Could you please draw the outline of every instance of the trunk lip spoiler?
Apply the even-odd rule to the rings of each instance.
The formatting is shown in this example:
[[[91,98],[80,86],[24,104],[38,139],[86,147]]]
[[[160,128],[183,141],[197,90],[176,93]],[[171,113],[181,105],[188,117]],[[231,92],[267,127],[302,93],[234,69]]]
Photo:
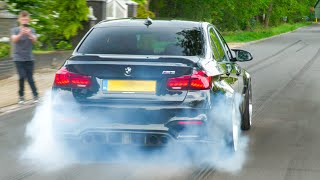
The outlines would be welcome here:
[[[98,64],[105,65],[125,65],[129,66],[134,65],[154,66],[164,66],[164,64],[163,62],[150,62],[147,64],[144,62],[137,62],[119,61],[90,61],[88,64],[88,61],[70,60],[67,65],[100,65]],[[169,67],[173,67],[177,66],[182,67],[190,67],[190,65],[189,64],[181,63],[167,62],[166,64],[165,62],[165,66]]]
[[[163,56],[149,55],[151,56],[145,55],[117,55],[109,54],[111,55],[101,54],[75,54],[68,59],[68,60],[75,61],[88,61],[87,58],[95,58],[96,61],[115,61],[119,62],[118,59],[120,59],[123,61],[131,61],[140,60],[143,62],[164,62],[163,59],[167,59],[168,62],[176,62],[173,60],[177,60],[183,62],[188,62],[187,64],[192,63],[190,64],[195,64],[199,62],[202,58],[198,56]]]

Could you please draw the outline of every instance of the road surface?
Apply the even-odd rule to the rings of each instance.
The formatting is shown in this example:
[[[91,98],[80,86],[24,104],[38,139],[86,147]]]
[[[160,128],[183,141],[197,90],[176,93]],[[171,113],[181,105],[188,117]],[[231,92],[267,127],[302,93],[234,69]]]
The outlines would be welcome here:
[[[250,180],[258,179],[263,180],[298,180],[319,179],[320,175],[320,95],[318,95],[320,91],[320,25],[313,25],[296,31],[261,42],[252,44],[242,48],[251,51],[255,59],[251,62],[241,64],[252,74],[253,86],[253,98],[254,109],[252,130],[245,135],[249,137],[249,145],[247,149],[247,160],[242,170],[237,173],[229,173],[220,171],[208,166],[199,167],[187,166],[182,166],[172,163],[149,164],[144,162],[136,163],[112,162],[79,164],[75,164],[67,167],[49,171],[44,171],[32,162],[28,162],[18,159],[29,141],[25,136],[25,127],[31,119],[35,110],[31,108],[0,116],[0,180],[66,180],[73,179],[77,180],[134,179],[140,180],[145,179],[169,179],[173,180],[192,179],[211,179],[218,180],[227,179]]]

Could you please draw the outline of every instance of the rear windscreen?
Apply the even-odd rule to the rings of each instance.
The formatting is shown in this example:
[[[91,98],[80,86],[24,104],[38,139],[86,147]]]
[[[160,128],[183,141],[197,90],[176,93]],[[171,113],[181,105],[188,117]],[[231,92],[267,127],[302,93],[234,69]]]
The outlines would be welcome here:
[[[201,35],[202,34],[199,28],[186,29],[176,28],[160,28],[152,27],[154,28],[140,27],[107,27],[103,28],[94,28],[78,49],[78,52],[84,54],[117,54],[140,55],[159,55],[182,56],[195,56],[203,54],[203,39]]]

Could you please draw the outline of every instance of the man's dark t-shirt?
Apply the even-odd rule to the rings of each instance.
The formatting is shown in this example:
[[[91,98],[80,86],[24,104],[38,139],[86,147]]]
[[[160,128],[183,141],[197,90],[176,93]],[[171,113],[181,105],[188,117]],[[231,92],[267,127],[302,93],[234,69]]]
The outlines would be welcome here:
[[[33,43],[32,42],[27,35],[23,35],[18,42],[14,43],[13,44],[13,53],[12,55],[13,61],[33,61],[34,59],[32,52]],[[11,29],[11,35],[18,35],[20,32],[20,28],[18,27],[16,27]],[[32,28],[30,28],[33,35],[35,35],[35,30]]]

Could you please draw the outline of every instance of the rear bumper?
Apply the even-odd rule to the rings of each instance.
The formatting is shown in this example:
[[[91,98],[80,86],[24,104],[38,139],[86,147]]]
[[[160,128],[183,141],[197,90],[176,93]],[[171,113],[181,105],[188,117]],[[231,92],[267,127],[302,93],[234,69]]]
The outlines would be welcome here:
[[[58,135],[58,137],[68,141],[79,142],[83,144],[90,145],[111,145],[115,146],[120,145],[125,145],[146,146],[162,146],[167,145],[172,142],[173,142],[174,138],[168,133],[164,131],[148,131],[126,130],[118,130],[112,129],[114,130],[108,129],[103,130],[101,129],[89,129],[91,130],[86,130],[80,133],[62,133]]]
[[[180,144],[203,143],[207,143],[205,126],[197,127],[192,127],[193,130],[187,129],[180,131],[171,127],[166,127],[162,124],[154,125],[145,125],[109,124],[104,126],[90,127],[90,125],[86,126],[72,126],[59,128],[55,127],[53,132],[55,136],[58,140],[76,142],[89,145],[111,145],[115,146],[119,145],[142,146],[165,146],[173,144]]]
[[[53,126],[56,137],[81,142],[87,144],[99,144],[122,145],[162,146],[173,143],[182,143],[205,142],[207,135],[207,120],[208,106],[203,106],[205,101],[196,102],[184,101],[184,103],[177,104],[173,103],[159,104],[101,103],[78,102],[66,100],[64,104],[53,104],[54,121]],[[187,128],[182,125],[177,125],[177,121],[200,121],[204,123],[188,125]]]
[[[190,136],[186,136],[182,138],[176,138],[167,132],[153,131],[131,131],[108,130],[104,131],[87,131],[80,134],[68,133],[60,134],[55,137],[61,141],[68,142],[75,142],[79,144],[88,145],[100,145],[123,146],[128,146],[149,147],[158,147],[188,145],[201,144],[216,143],[206,139],[202,137]]]

